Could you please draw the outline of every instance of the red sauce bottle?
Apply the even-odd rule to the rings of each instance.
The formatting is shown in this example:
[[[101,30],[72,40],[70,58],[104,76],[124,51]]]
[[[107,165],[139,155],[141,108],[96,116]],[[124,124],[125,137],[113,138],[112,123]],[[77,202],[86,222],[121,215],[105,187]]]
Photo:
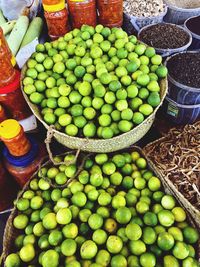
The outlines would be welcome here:
[[[67,9],[65,5],[65,1],[63,0],[58,0],[50,1],[46,0],[46,1],[43,0],[44,13],[47,24],[48,29],[48,33],[51,39],[53,40],[57,39],[62,36],[70,30],[69,25],[68,17],[68,13]]]

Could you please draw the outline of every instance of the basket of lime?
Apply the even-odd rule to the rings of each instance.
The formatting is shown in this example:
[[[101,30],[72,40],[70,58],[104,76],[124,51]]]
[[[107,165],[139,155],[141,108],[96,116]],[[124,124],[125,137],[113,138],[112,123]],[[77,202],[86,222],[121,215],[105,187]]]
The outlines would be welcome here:
[[[179,206],[174,197],[166,192],[167,188],[157,176],[154,170],[150,168],[140,148],[134,147],[132,149],[109,154],[95,154],[85,157],[82,153],[79,158],[71,164],[63,163],[75,160],[75,155],[71,154],[56,157],[57,162],[62,161],[60,165],[55,166],[48,162],[33,177],[20,194],[7,224],[4,239],[4,248],[3,257],[6,267],[13,266],[41,266],[45,267],[54,266],[89,266],[93,267],[108,266],[116,267],[123,266],[142,266],[146,267],[157,266],[198,266],[197,258],[199,250],[198,246],[199,234],[190,220],[183,208]],[[85,158],[82,168],[78,167]],[[68,186],[64,185],[68,182]]]
[[[129,36],[121,29],[114,28],[110,29],[97,24],[96,28],[84,25],[81,30],[75,29],[52,43],[39,44],[35,52],[28,61],[22,72],[22,88],[25,98],[33,112],[46,128],[51,129],[57,141],[72,149],[79,149],[91,152],[110,152],[125,148],[135,143],[145,135],[153,124],[156,112],[162,103],[167,91],[167,69],[162,64],[162,56],[155,54],[155,49],[138,42],[136,36]]]

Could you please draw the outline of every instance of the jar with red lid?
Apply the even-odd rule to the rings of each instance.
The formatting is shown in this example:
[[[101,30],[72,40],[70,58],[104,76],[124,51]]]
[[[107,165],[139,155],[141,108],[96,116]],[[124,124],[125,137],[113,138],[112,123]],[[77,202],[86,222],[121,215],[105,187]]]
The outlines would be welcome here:
[[[123,22],[123,0],[97,0],[97,7],[99,16],[98,17],[98,22],[103,25],[111,28],[114,27],[121,27]]]
[[[59,0],[61,1],[54,1],[55,2],[54,5],[52,0],[52,2],[50,1],[43,1],[44,13],[47,24],[48,29],[48,33],[51,39],[54,40],[64,35],[70,30],[68,17],[68,13],[67,9],[65,5],[65,1],[63,0]]]
[[[4,143],[8,150],[11,155],[14,156],[18,157],[26,155],[31,149],[31,144],[26,135],[24,131],[22,126],[15,120],[11,119],[10,119],[3,121],[0,125],[0,138]]]
[[[70,16],[72,23],[73,28],[81,28],[82,25],[89,25],[95,27],[97,23],[96,5],[96,1],[94,0],[77,0],[79,1],[73,0],[68,0],[68,3]]]
[[[0,87],[0,103],[3,107],[5,110],[8,117],[18,120],[22,120],[31,116],[32,114],[25,100],[21,91],[20,84],[20,72],[16,70],[14,79],[11,83],[6,86],[2,87]]]
[[[0,87],[1,87],[5,86],[14,81],[16,73],[12,63],[12,55],[10,49],[9,49],[3,33],[3,31],[0,27]]]

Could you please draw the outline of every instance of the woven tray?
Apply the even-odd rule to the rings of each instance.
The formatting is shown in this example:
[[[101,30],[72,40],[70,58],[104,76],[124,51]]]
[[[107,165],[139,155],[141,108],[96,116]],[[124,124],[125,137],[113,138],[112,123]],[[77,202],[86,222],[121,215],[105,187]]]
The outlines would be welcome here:
[[[3,241],[3,249],[2,260],[5,261],[6,257],[12,252],[14,240],[16,237],[20,232],[20,231],[15,229],[12,224],[14,219],[18,212],[16,208],[14,208],[7,222],[4,234]],[[184,207],[183,203],[180,198],[181,198],[177,192],[172,191],[171,188],[167,182],[163,177],[158,170],[152,163],[148,161],[148,167],[155,173],[157,177],[159,177],[162,183],[164,189],[166,193],[169,193],[173,195],[181,206]],[[188,220],[191,224],[193,227],[197,228],[197,223],[194,218],[190,215],[190,213],[186,209]],[[36,172],[32,177],[28,183],[27,183],[19,194],[17,199],[19,199],[28,188],[29,186],[30,181],[35,178]],[[138,151],[145,159],[146,157],[143,151],[138,147],[134,146],[129,149],[125,150],[126,151]],[[200,239],[199,241],[196,250],[198,257],[199,260],[200,258]],[[52,165],[52,161],[48,161],[42,166],[47,166]],[[81,160],[83,153],[82,155],[81,153],[80,158]]]
[[[79,149],[83,151],[103,153],[112,152],[128,147],[133,144],[139,141],[150,129],[155,119],[155,115],[159,108],[161,106],[166,95],[168,86],[167,79],[163,79],[161,82],[161,102],[159,105],[149,117],[144,120],[145,121],[130,131],[110,139],[102,140],[104,139],[93,139],[73,137],[67,135],[54,129],[50,130],[51,128],[43,119],[41,115],[40,111],[37,105],[31,103],[27,95],[23,91],[23,86],[22,81],[24,77],[27,68],[25,65],[22,70],[21,79],[21,86],[24,97],[29,106],[33,113],[39,121],[43,124],[46,129],[52,131],[54,137],[58,142],[67,147],[71,149]]]

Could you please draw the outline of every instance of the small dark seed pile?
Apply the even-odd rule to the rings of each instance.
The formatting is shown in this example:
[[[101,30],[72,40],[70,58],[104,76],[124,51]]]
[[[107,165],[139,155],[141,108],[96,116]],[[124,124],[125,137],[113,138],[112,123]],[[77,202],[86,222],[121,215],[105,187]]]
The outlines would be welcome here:
[[[147,44],[156,48],[165,49],[172,49],[181,47],[187,44],[189,40],[189,36],[185,31],[178,27],[177,26],[168,24],[161,23],[159,24],[153,25],[142,31],[141,35],[140,36],[141,41],[142,41]]]
[[[200,88],[200,53],[183,53],[177,55],[173,57],[168,61],[167,66],[170,76],[173,78],[177,81],[185,85],[196,88]]]

